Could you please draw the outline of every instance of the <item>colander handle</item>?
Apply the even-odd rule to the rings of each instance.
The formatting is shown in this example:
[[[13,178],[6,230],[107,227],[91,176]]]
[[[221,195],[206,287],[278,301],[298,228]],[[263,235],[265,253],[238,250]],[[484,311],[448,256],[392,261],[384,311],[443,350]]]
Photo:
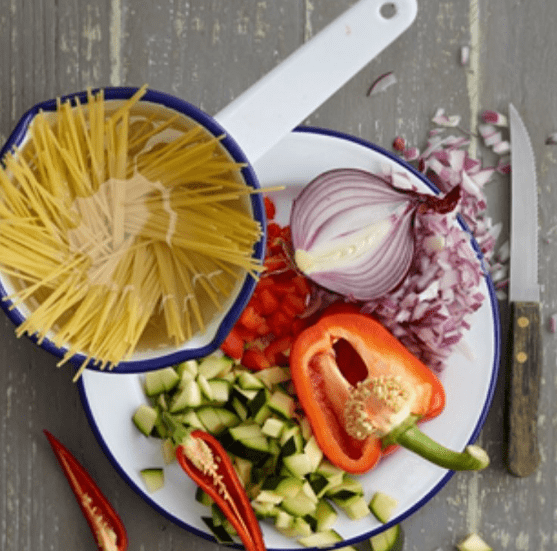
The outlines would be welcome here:
[[[253,164],[293,129],[302,122],[342,86],[407,29],[415,19],[417,12],[417,0],[360,0],[243,93],[217,114],[215,118],[238,144]]]

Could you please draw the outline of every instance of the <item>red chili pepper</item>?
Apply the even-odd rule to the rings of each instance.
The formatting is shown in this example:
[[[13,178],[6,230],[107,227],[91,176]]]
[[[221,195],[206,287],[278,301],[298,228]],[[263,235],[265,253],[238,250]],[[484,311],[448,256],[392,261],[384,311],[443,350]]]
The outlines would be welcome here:
[[[372,469],[388,447],[398,444],[445,468],[456,470],[482,469],[488,465],[489,459],[481,447],[469,446],[461,453],[449,450],[430,439],[416,427],[417,421],[428,419],[440,414],[445,404],[444,390],[438,378],[378,322],[369,316],[356,312],[350,305],[333,305],[318,322],[301,332],[292,345],[290,356],[290,370],[299,400],[311,424],[316,440],[324,453],[332,463],[351,473],[362,473]]]
[[[95,538],[99,551],[126,551],[128,544],[127,533],[120,518],[91,477],[69,451],[48,431],[44,430],[59,463],[68,480],[74,494]]]
[[[248,551],[265,551],[265,545],[260,527],[248,497],[237,475],[231,460],[222,446],[212,435],[200,430],[194,430],[188,436],[184,442],[177,447],[176,454],[179,463],[183,469],[193,480],[203,490],[211,497],[231,523]]]

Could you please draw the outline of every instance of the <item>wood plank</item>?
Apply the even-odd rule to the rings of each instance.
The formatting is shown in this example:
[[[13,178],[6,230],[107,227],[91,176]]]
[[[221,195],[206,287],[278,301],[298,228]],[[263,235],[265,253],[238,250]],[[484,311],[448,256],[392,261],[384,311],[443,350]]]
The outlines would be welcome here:
[[[493,462],[485,472],[456,474],[427,505],[403,522],[407,551],[450,549],[470,532],[477,531],[496,549],[553,550],[557,539],[554,516],[557,505],[556,441],[557,393],[555,335],[548,330],[549,319],[557,310],[557,277],[555,247],[557,236],[557,199],[553,189],[557,176],[557,149],[544,143],[548,134],[557,130],[557,114],[555,57],[557,53],[557,35],[553,30],[557,3],[544,1],[512,2],[505,0],[445,0],[419,3],[418,19],[406,33],[312,115],[307,123],[353,134],[389,148],[395,136],[403,135],[409,143],[424,149],[431,118],[438,107],[462,116],[462,128],[475,129],[483,109],[506,111],[509,100],[516,104],[531,133],[537,160],[540,200],[543,370],[540,389],[539,440],[541,462],[535,474],[521,480],[509,475],[504,465],[506,373],[502,368],[492,405],[479,441],[487,450]],[[20,116],[37,101],[93,86],[149,84],[153,88],[172,93],[214,114],[355,1],[318,2],[311,0],[161,0],[153,4],[134,0],[102,0],[93,4],[80,0],[0,0],[0,142],[4,142]],[[41,431],[47,427],[77,454],[121,514],[130,535],[130,550],[171,549],[216,550],[219,546],[189,533],[165,518],[141,499],[118,474],[94,438],[67,368],[56,369],[55,359],[24,338],[16,339],[11,322],[0,316],[0,549],[7,551],[61,549],[70,551],[93,548],[92,537]],[[504,225],[499,245],[508,238],[508,179],[502,175],[487,187],[489,214]],[[365,96],[371,82],[386,71],[394,71],[398,83],[381,95]],[[501,302],[502,354],[507,352],[508,308]],[[459,63],[460,48],[471,45],[471,63],[465,67]],[[496,159],[475,140],[471,148],[490,163]]]

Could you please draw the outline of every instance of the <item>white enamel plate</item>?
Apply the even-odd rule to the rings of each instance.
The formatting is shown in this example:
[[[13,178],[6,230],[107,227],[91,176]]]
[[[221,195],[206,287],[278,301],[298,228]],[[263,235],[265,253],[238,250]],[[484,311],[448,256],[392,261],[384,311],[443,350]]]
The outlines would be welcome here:
[[[142,388],[142,374],[113,374],[87,370],[79,381],[83,403],[95,434],[113,464],[123,477],[148,503],[165,516],[186,529],[208,539],[213,539],[200,517],[208,515],[207,509],[194,500],[195,487],[176,463],[165,468],[165,487],[153,494],[148,494],[140,476],[140,469],[163,465],[159,440],[144,437],[133,425],[131,418],[138,405],[146,401]],[[486,276],[478,289],[486,296],[483,305],[471,318],[471,328],[464,337],[469,354],[453,353],[440,377],[447,393],[446,408],[440,416],[422,425],[424,431],[448,447],[462,449],[477,438],[488,411],[496,383],[500,349],[498,306],[490,280]],[[356,168],[378,172],[387,164],[408,173],[413,183],[425,190],[428,184],[420,174],[385,151],[353,137],[319,129],[302,128],[290,134],[254,165],[262,186],[286,185],[286,190],[274,194],[279,222],[287,224],[292,200],[309,181],[322,172],[335,168]],[[345,538],[345,542],[337,547],[353,544],[399,522],[427,503],[451,477],[452,473],[429,463],[402,448],[385,459],[373,470],[361,478],[368,500],[375,491],[382,491],[399,500],[393,518],[388,525],[380,525],[371,515],[359,521],[349,521],[341,514],[334,528]],[[298,543],[281,535],[269,524],[263,523],[264,539],[269,550],[300,548]]]

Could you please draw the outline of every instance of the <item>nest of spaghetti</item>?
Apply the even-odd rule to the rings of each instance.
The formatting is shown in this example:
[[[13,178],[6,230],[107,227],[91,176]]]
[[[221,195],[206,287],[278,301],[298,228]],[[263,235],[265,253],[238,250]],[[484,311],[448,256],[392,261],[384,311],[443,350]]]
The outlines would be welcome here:
[[[77,353],[85,357],[75,377],[89,364],[105,370],[131,358],[138,349],[182,344],[203,331],[249,274],[256,279],[261,268],[253,249],[262,236],[261,224],[252,216],[247,195],[259,191],[247,185],[241,174],[242,164],[235,162],[217,138],[199,124],[163,106],[140,101],[147,88],[143,87],[127,100],[105,101],[103,90],[87,93],[86,101],[58,99],[55,111],[36,114],[21,145],[3,157],[0,172],[0,269],[9,279],[14,291],[3,299],[25,312],[24,320],[16,329],[16,335],[31,334],[41,343],[46,338],[65,352],[58,365],[65,363]]]

